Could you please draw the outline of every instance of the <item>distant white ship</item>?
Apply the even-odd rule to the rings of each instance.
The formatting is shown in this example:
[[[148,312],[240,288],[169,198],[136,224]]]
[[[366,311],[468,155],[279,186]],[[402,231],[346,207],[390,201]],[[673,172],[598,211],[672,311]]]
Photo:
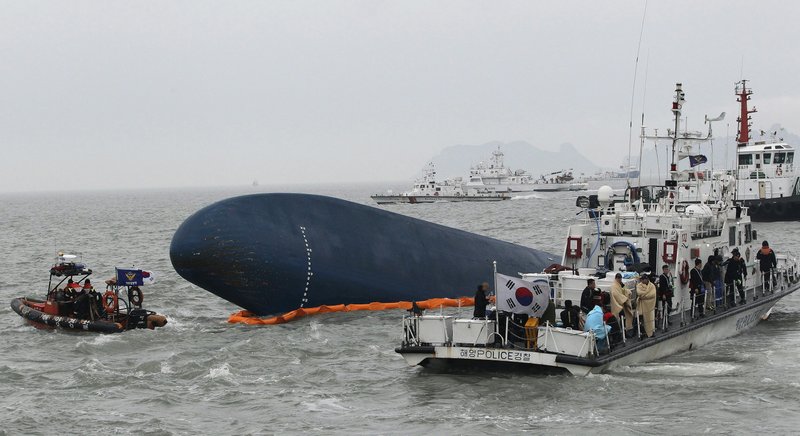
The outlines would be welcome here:
[[[498,146],[497,150],[493,151],[489,164],[482,162],[470,168],[469,181],[464,185],[469,188],[492,188],[498,192],[529,192],[533,191],[535,179],[528,173],[524,170],[518,170],[514,171],[504,166],[504,155]]]
[[[408,203],[414,204],[419,203],[450,202],[477,201],[498,201],[510,199],[510,195],[506,192],[497,192],[494,188],[486,186],[478,187],[465,186],[462,178],[447,179],[441,182],[436,181],[436,173],[434,163],[429,163],[425,168],[423,177],[417,180],[410,191],[399,194],[395,194],[390,191],[385,194],[372,195],[371,198],[379,204]]]
[[[572,169],[553,172],[542,176],[532,184],[532,190],[540,192],[573,191],[587,190],[589,183],[576,181],[572,174]]]

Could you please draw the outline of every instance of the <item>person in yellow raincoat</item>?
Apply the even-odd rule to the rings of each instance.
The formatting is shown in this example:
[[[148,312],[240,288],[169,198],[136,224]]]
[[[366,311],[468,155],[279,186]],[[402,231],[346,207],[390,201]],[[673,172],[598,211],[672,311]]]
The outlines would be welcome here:
[[[652,337],[655,329],[655,311],[656,295],[657,293],[655,285],[650,280],[649,275],[643,274],[640,279],[640,283],[636,285],[637,301],[637,306],[639,313],[643,316],[644,322],[644,330],[647,337]]]
[[[633,315],[631,301],[631,292],[622,284],[622,275],[618,272],[615,277],[615,280],[611,287],[611,310],[613,315],[619,319],[620,312],[624,312],[625,322],[625,328],[626,332],[631,331],[634,317]]]

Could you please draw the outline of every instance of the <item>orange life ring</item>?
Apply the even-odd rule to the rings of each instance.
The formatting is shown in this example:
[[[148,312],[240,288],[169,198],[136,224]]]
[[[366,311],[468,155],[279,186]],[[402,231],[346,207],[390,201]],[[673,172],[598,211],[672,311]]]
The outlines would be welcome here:
[[[679,276],[681,283],[686,284],[689,282],[689,265],[687,261],[685,260],[684,259],[681,265],[680,272]]]
[[[104,310],[109,314],[116,312],[118,308],[118,298],[115,292],[111,290],[107,290],[103,296]]]

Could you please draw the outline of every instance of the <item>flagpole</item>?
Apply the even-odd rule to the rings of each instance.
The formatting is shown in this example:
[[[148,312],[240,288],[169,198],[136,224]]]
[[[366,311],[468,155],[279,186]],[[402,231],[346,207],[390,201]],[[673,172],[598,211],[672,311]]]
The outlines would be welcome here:
[[[500,325],[499,322],[499,314],[497,298],[498,298],[497,273],[497,262],[493,260],[493,272],[494,282],[495,304],[495,311],[496,323],[495,330],[497,331]]]

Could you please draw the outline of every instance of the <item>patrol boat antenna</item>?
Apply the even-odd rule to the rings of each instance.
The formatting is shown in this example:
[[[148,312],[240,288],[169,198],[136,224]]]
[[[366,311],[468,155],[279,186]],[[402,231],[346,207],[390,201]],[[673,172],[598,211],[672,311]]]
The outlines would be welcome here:
[[[676,83],[674,100],[671,108],[674,118],[674,129],[667,129],[667,136],[658,136],[657,129],[653,135],[646,135],[643,121],[642,125],[642,139],[649,139],[657,141],[662,140],[667,140],[671,141],[671,161],[669,169],[669,179],[664,183],[668,189],[674,190],[681,175],[677,167],[679,161],[691,155],[691,142],[703,142],[713,140],[712,122],[723,120],[726,114],[723,111],[717,118],[709,118],[706,114],[704,123],[709,125],[707,134],[704,136],[699,132],[691,132],[685,129],[681,134],[681,125],[682,107],[685,102],[685,93],[682,89],[682,83]]]

